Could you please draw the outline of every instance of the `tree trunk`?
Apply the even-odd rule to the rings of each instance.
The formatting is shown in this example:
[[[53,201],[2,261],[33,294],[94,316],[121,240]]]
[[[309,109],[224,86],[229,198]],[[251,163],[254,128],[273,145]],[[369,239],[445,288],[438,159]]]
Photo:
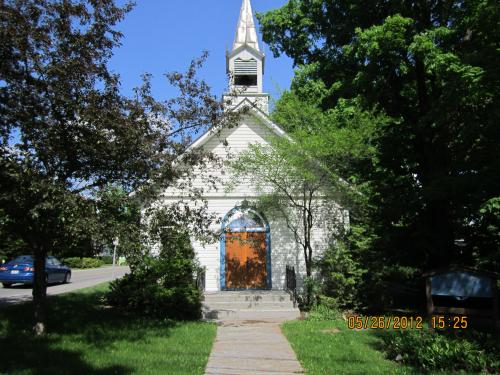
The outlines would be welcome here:
[[[34,317],[34,326],[33,328],[36,336],[40,336],[45,334],[46,328],[45,324],[46,322],[46,272],[45,261],[47,254],[46,248],[43,246],[35,246],[34,253],[34,263],[35,271],[33,289],[32,293],[33,297]]]
[[[310,255],[311,254],[310,250],[310,246],[306,240],[306,244],[304,246],[305,265],[306,267],[306,274],[308,281],[306,287],[306,305],[310,308],[313,302],[312,297],[313,292],[312,285],[312,279],[311,281],[312,273],[312,259]]]

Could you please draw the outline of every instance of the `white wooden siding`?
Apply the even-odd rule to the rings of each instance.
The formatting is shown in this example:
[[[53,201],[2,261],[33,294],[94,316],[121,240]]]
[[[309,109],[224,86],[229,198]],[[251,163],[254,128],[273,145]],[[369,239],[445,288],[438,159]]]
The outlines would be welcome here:
[[[254,143],[267,144],[266,139],[274,134],[256,118],[252,116],[245,116],[240,125],[232,128],[225,129],[218,134],[216,134],[202,147],[207,151],[223,159],[232,159],[240,152],[247,149],[250,144]],[[211,166],[209,165],[202,170],[198,169],[194,174],[199,177],[193,179],[192,184],[194,188],[204,189],[204,195],[218,197],[256,196],[256,192],[250,180],[237,185],[231,192],[226,192],[226,186],[230,177],[229,173],[218,166]],[[185,196],[186,192],[184,190],[173,187],[166,190],[164,194],[165,197],[176,197]],[[215,176],[220,182],[215,189],[207,187],[207,175]],[[224,145],[224,140],[227,145]]]

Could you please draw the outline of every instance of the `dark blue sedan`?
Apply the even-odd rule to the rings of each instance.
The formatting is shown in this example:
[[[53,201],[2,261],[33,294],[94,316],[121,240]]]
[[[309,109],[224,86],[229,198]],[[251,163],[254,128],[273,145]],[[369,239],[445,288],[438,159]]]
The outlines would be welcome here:
[[[0,281],[6,289],[13,284],[33,284],[34,278],[34,260],[32,256],[20,256],[9,262],[0,266]],[[68,283],[71,278],[71,269],[60,262],[54,257],[50,256],[46,258],[46,274],[45,276],[47,284],[54,283]]]

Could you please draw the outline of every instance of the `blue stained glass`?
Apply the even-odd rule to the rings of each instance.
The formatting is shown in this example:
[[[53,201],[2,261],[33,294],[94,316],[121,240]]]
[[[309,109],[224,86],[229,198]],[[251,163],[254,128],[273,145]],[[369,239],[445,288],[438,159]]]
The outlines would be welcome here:
[[[265,227],[260,218],[256,216],[252,217],[249,216],[245,214],[244,214],[239,217],[231,221],[228,226],[230,230],[240,230],[244,228],[247,229],[260,229]]]

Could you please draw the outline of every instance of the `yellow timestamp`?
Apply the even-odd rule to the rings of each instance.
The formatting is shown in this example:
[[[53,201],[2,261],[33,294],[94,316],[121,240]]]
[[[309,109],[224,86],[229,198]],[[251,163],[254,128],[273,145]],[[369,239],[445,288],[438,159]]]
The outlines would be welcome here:
[[[448,328],[455,329],[466,329],[468,326],[468,316],[432,316],[430,322],[430,326],[434,329],[444,329]]]
[[[417,329],[417,330],[424,329],[424,318],[421,316],[357,316],[353,315],[348,317],[347,322],[348,329],[358,330],[375,329]],[[434,329],[466,329],[468,326],[468,316],[432,316],[427,327]]]
[[[413,317],[413,316],[406,317],[408,316],[348,316],[348,328],[360,330],[363,329],[424,329],[424,318],[420,316]]]

